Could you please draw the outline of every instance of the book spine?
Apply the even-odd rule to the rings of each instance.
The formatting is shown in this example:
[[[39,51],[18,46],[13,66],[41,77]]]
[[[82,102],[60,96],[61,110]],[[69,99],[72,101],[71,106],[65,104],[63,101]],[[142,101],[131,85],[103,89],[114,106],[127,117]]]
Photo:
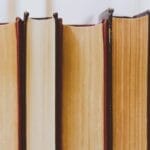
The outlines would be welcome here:
[[[104,94],[105,98],[104,103],[104,120],[105,118],[104,125],[104,149],[107,150],[112,150],[112,142],[113,138],[112,133],[112,98],[112,18],[113,10],[111,9],[107,9],[109,10],[105,11],[101,17],[102,18],[103,26],[104,44],[104,83],[105,81],[104,88]]]
[[[16,18],[16,22],[17,46],[17,55],[18,73],[18,101],[19,119],[18,117],[19,121],[18,120],[19,124],[18,134],[19,140],[19,150],[25,150],[26,148],[26,128],[25,124],[26,120],[25,114],[26,112],[25,93],[25,47],[26,45],[25,40],[25,36],[24,21],[19,18]]]
[[[17,63],[18,61],[18,91],[19,91],[18,95],[19,99],[18,98],[19,109],[18,107],[19,113],[19,130],[18,134],[19,140],[19,150],[26,150],[26,22],[29,14],[28,13],[24,13],[24,20],[19,19],[21,18],[16,18],[16,29],[18,42],[17,45],[18,57]]]
[[[56,149],[61,149],[62,147],[62,138],[61,140],[62,136],[61,137],[62,129],[61,123],[62,116],[61,118],[62,110],[62,45],[63,47],[62,42],[63,32],[62,19],[58,18],[58,14],[54,14],[56,28],[55,29],[56,34],[55,38],[56,36],[55,42],[56,40],[56,59],[55,57],[56,63],[56,70],[55,68],[56,72],[56,104],[55,108],[56,112],[55,111],[56,115],[56,132],[55,130],[56,136]]]
[[[108,133],[107,135],[108,139],[108,150],[112,150],[113,148],[112,144],[113,142],[113,125],[112,121],[113,121],[112,115],[113,117],[112,112],[113,112],[112,107],[112,14],[111,14],[108,20],[108,36],[109,40],[108,43],[109,41],[108,46],[108,53],[107,66],[108,70],[107,75],[107,93],[108,91],[107,96],[107,104],[108,104],[107,109],[108,113],[107,111],[107,115]]]

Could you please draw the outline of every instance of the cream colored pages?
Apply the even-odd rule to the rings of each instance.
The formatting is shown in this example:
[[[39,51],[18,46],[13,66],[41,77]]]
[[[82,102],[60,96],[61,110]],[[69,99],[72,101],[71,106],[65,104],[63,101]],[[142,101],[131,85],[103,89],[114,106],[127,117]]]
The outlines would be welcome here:
[[[55,21],[52,17],[52,19],[44,19],[40,20],[34,19],[29,19],[27,23],[27,81],[26,79],[27,85],[27,122],[27,150],[55,150]]]
[[[94,26],[86,26],[82,27],[72,26],[67,26],[67,25],[63,27],[63,36],[62,65],[62,120],[62,150],[104,150],[104,50],[103,43],[102,24]]]
[[[11,23],[11,24],[0,25],[0,149],[3,150],[18,150],[18,124],[19,126],[18,119],[18,78],[17,49],[17,45],[16,30],[15,23]]]
[[[147,92],[148,84],[147,86],[148,76],[147,78],[148,70],[148,16],[141,17],[132,19],[126,18],[113,18],[113,28],[112,32],[113,36],[112,35],[113,43],[112,56],[113,60],[112,63],[113,69],[112,67],[113,73],[112,77],[113,83],[112,81],[113,89],[113,129],[113,150],[147,150],[147,104],[148,106],[147,99]]]

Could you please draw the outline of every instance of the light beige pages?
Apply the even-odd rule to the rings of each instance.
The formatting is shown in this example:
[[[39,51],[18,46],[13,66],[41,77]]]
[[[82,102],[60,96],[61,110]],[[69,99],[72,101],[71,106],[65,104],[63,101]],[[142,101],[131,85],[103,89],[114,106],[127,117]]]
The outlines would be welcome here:
[[[112,51],[112,71],[113,69],[112,77],[112,81],[113,88],[112,92],[113,112],[112,110],[113,116],[113,150],[147,150],[147,109],[148,101],[147,97],[148,79],[148,35],[149,18],[147,14],[146,16],[135,18],[113,18],[113,21],[112,28],[113,26],[112,35],[113,46]]]
[[[16,24],[14,23],[9,23],[11,24],[6,24],[0,25],[0,149],[3,150],[18,150],[19,141],[18,135],[19,135],[18,131],[19,127],[18,108],[19,101],[18,96],[18,64],[17,43],[16,28]]]
[[[52,17],[47,19],[28,19],[27,24],[27,71],[26,76],[27,74],[26,83],[27,83],[26,87],[27,93],[26,95],[27,101],[27,150],[55,150],[55,21]]]
[[[102,24],[91,26],[73,26],[63,25],[63,38],[62,61],[62,120],[62,150],[104,150],[104,56],[103,35],[103,31]]]

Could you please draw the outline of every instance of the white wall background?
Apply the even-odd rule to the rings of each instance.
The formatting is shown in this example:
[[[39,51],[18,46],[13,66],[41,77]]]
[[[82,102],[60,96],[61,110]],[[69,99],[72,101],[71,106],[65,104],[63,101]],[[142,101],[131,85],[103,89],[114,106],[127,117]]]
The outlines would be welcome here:
[[[114,14],[115,15],[132,16],[146,10],[146,9],[150,9],[150,0],[54,0],[54,10],[59,12],[60,16],[63,17],[64,23],[69,24],[74,24],[79,23],[77,24],[88,23],[94,23],[96,19],[95,17],[99,15],[101,12],[109,7],[114,8],[115,11]]]
[[[131,16],[150,8],[150,0],[0,0],[0,22],[6,22],[14,20],[16,16],[20,16],[21,17],[23,16],[23,12],[27,10],[30,12],[30,16],[33,17],[42,17],[49,16],[54,12],[58,12],[59,16],[63,18],[64,23],[69,24],[75,24],[94,23],[95,21],[97,16],[104,10],[109,7],[114,8],[115,10],[115,15],[120,15]]]

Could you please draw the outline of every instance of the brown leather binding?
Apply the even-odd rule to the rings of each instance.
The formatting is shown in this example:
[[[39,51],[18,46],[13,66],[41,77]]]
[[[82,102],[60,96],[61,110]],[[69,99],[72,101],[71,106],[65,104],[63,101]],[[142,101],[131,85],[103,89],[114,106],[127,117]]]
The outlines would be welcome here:
[[[112,34],[112,19],[113,9],[107,9],[107,10],[103,12],[100,16],[99,21],[100,19],[103,23],[103,31],[104,49],[104,82],[105,80],[104,89],[104,98],[105,96],[104,103],[104,111],[105,109],[104,116],[105,120],[104,123],[104,149],[107,150],[112,150],[112,142],[113,138],[112,133],[112,38],[111,40]]]
[[[26,150],[26,92],[25,87],[26,77],[26,66],[25,68],[26,60],[26,19],[28,15],[26,13],[24,16],[24,21],[19,18],[16,18],[16,25],[17,39],[18,59],[18,84],[19,96],[18,94],[19,100],[19,119],[19,136],[18,134],[19,140],[19,150]]]
[[[62,145],[61,141],[62,143],[61,135],[62,129],[61,122],[62,116],[61,118],[62,110],[62,98],[61,100],[62,96],[62,39],[63,35],[62,34],[63,32],[62,19],[58,18],[58,14],[56,12],[54,15],[56,27],[56,32],[55,30],[56,36],[56,40],[55,38],[56,44],[56,74],[56,104],[56,132],[55,130],[56,134],[56,150],[61,150]]]

